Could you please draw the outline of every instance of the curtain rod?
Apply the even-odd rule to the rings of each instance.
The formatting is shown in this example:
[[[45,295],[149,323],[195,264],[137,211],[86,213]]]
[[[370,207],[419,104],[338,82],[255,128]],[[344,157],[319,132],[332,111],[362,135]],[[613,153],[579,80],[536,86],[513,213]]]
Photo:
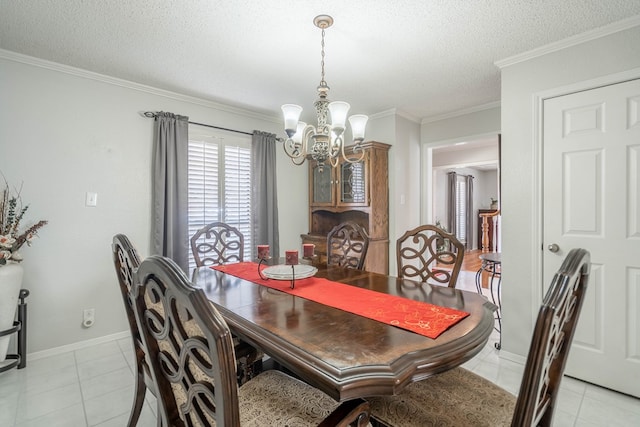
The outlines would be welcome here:
[[[448,172],[447,173],[447,174],[451,174],[454,173],[459,176],[466,177],[470,177],[474,179],[476,178],[472,175],[470,175],[460,174],[454,171],[450,171]]]
[[[215,129],[238,133],[251,136],[254,134],[252,133],[248,133],[248,132],[231,129],[207,124],[200,123],[196,122],[188,121],[189,124],[199,125],[202,126]],[[157,115],[157,113],[149,111],[143,112],[143,116],[149,118],[155,118]]]

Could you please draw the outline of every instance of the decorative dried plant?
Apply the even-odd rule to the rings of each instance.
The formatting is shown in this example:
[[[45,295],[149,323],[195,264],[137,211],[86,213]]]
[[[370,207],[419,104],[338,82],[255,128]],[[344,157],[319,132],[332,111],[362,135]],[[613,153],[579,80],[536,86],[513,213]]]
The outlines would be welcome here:
[[[20,194],[22,188],[12,192],[5,178],[5,187],[2,191],[2,196],[0,199],[0,266],[4,265],[10,260],[16,262],[21,262],[22,256],[17,252],[26,243],[29,247],[32,240],[36,237],[38,230],[49,222],[45,220],[41,220],[21,231],[22,221],[30,205],[22,206]]]

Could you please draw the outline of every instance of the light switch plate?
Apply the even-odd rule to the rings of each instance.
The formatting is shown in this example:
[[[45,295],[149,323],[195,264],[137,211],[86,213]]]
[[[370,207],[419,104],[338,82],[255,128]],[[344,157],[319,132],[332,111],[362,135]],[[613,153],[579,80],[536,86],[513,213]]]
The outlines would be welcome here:
[[[85,205],[88,207],[93,207],[97,206],[97,193],[93,192],[87,192],[86,194],[86,198]]]

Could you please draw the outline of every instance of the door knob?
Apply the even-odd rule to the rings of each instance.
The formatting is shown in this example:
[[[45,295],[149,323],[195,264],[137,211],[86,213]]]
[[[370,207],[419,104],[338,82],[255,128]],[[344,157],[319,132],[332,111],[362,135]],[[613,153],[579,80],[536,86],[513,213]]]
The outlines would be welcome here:
[[[560,248],[559,247],[557,244],[553,243],[548,246],[548,250],[553,253],[554,253],[558,252]]]

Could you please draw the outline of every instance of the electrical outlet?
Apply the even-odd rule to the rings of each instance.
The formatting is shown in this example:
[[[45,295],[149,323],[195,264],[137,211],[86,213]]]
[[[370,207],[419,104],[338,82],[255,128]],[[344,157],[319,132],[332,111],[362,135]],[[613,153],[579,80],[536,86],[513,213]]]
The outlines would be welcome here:
[[[87,327],[91,327],[94,324],[95,320],[95,309],[93,308],[88,308],[83,310],[83,326],[89,328]]]

